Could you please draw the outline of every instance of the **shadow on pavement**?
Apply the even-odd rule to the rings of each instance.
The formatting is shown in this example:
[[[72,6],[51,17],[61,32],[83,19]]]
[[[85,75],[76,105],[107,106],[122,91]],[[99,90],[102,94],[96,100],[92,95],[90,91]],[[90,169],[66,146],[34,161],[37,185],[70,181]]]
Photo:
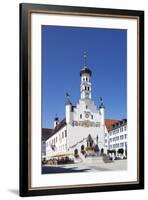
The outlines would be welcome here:
[[[43,166],[42,169],[42,174],[53,173],[65,173],[80,172],[85,172],[89,170],[91,169],[79,169],[76,167],[69,168],[65,168],[60,166],[61,167],[56,166],[58,167],[50,166]]]

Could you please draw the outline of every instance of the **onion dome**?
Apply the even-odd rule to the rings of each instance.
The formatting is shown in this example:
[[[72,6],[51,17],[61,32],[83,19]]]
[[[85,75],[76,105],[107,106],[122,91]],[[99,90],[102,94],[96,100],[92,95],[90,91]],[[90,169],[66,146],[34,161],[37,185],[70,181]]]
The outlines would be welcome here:
[[[92,73],[91,70],[87,67],[83,67],[85,68],[82,68],[80,72],[80,76],[82,76],[84,74],[89,74],[91,77]]]

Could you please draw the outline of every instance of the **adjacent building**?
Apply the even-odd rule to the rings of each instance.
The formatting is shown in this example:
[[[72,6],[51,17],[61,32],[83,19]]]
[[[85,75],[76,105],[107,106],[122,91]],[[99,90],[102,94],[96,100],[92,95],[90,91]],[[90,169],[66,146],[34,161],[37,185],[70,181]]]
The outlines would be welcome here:
[[[112,125],[113,125],[119,121],[120,120],[106,119],[105,120],[105,145],[107,148],[108,150],[109,148],[109,130],[111,129]]]
[[[113,153],[118,157],[122,157],[127,158],[127,152],[128,138],[127,121],[127,119],[124,119],[120,121],[116,121],[116,122],[111,124],[108,128],[105,134],[105,143],[107,147],[108,145],[108,153]]]

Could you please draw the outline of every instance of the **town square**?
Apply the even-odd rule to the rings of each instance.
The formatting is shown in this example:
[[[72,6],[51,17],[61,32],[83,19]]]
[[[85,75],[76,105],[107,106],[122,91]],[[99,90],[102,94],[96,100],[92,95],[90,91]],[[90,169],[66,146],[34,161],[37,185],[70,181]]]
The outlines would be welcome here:
[[[43,35],[45,35],[45,43],[43,40],[43,45],[45,49],[45,53],[43,55],[47,61],[43,65],[43,101],[42,113],[43,117],[42,122],[42,159],[42,173],[57,173],[80,172],[108,171],[127,170],[128,154],[128,125],[126,109],[126,65],[120,62],[123,60],[122,54],[126,53],[126,31],[105,30],[99,29],[90,30],[91,29],[82,29],[61,27],[61,30],[65,33],[76,33],[82,31],[82,40],[83,38],[83,33],[87,33],[89,30],[88,38],[91,30],[92,37],[96,32],[100,33],[100,37],[104,38],[104,34],[111,33],[114,37],[118,38],[118,42],[115,46],[122,53],[119,57],[121,57],[121,61],[117,64],[125,68],[122,74],[119,70],[120,78],[120,82],[125,85],[123,93],[120,86],[115,86],[116,91],[110,86],[115,96],[112,96],[102,90],[108,87],[109,75],[106,81],[103,75],[97,73],[101,70],[101,66],[95,68],[90,62],[89,48],[81,54],[79,64],[75,70],[75,77],[65,75],[70,70],[66,67],[60,69],[58,60],[54,60],[51,56],[51,60],[55,65],[57,63],[57,69],[61,70],[61,75],[56,72],[53,67],[53,72],[59,81],[64,77],[65,82],[53,84],[47,74],[51,72],[48,67],[47,62],[50,63],[50,59],[46,54],[49,47],[46,42],[46,40],[50,40],[49,35],[51,34],[52,27],[43,26]],[[74,92],[72,89],[72,82],[67,80],[71,77],[71,80],[77,83]],[[59,27],[53,27],[53,29],[57,35]],[[66,42],[66,38],[64,37],[62,42]],[[74,94],[78,98],[74,101]],[[51,108],[51,102],[55,106]],[[65,63],[64,57],[61,62]],[[111,62],[115,63],[113,57]],[[49,92],[53,91],[51,97]],[[74,39],[77,34],[73,34]],[[121,42],[121,46],[117,44]],[[97,45],[95,49],[99,49]],[[123,59],[127,59],[125,55]],[[60,99],[56,98],[60,95]],[[56,97],[52,100],[52,96]],[[67,51],[66,47],[64,47],[66,52]],[[109,109],[110,114],[107,113]],[[53,118],[50,117],[52,113]],[[101,81],[103,81],[103,87]],[[62,43],[67,45],[67,43]],[[62,84],[64,84],[62,89]],[[51,111],[48,107],[52,109]],[[51,119],[49,120],[47,116]]]

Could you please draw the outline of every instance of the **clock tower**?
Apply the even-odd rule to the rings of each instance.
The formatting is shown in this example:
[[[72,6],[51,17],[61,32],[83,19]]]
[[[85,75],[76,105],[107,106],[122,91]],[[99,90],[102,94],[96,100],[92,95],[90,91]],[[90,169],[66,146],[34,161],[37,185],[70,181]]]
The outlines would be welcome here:
[[[80,89],[81,95],[81,99],[91,99],[91,77],[92,73],[90,69],[88,67],[86,63],[86,59],[87,57],[85,52],[84,55],[84,67],[82,68],[80,72],[81,82]]]

